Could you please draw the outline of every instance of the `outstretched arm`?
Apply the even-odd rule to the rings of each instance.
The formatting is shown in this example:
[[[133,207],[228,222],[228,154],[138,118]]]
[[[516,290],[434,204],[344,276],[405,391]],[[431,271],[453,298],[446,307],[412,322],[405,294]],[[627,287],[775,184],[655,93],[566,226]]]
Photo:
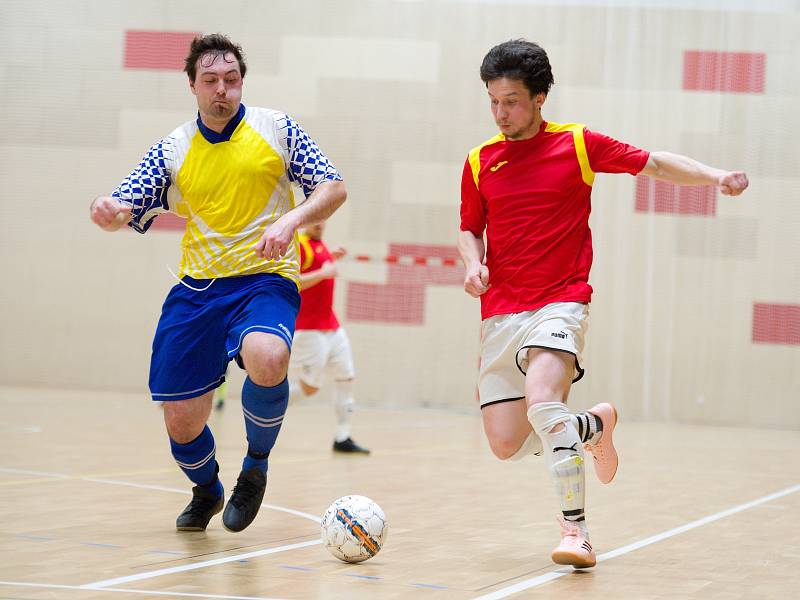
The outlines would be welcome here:
[[[465,274],[464,287],[465,291],[470,295],[476,298],[485,293],[490,288],[489,279],[489,271],[487,266],[483,262],[485,251],[485,245],[483,239],[477,237],[470,231],[462,231],[459,232],[458,243],[458,248],[466,270]]]
[[[714,185],[720,188],[721,192],[726,195],[736,196],[740,194],[747,188],[749,184],[746,174],[741,171],[727,171],[711,167],[686,156],[665,152],[651,152],[646,164],[640,173],[654,178],[668,181],[680,185]]]

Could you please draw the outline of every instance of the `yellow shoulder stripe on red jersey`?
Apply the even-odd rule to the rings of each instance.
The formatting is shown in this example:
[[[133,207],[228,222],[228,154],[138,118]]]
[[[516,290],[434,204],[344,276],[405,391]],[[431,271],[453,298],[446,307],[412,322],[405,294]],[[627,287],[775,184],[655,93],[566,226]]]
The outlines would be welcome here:
[[[310,239],[306,234],[300,234],[298,237],[298,241],[302,248],[304,257],[301,266],[301,272],[306,271],[311,267],[314,259],[314,251],[309,241]]]
[[[505,136],[501,133],[500,133],[476,147],[469,152],[468,158],[476,188],[478,187],[478,179],[480,168],[480,151],[486,146],[505,140]]]
[[[573,123],[563,124],[548,122],[545,131],[553,133],[569,131],[572,133],[577,157],[581,171],[583,181],[589,186],[593,185],[595,175],[589,163],[583,132],[585,126],[583,124]]]

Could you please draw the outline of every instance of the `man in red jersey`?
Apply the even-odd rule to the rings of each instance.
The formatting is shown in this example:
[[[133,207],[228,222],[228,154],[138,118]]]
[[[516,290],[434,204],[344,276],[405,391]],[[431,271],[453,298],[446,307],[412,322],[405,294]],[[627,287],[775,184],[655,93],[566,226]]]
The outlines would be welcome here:
[[[315,395],[319,390],[323,373],[329,367],[335,379],[334,405],[337,421],[337,428],[333,445],[334,452],[346,453],[369,454],[369,450],[355,443],[350,436],[351,428],[350,419],[354,405],[352,390],[354,375],[352,352],[346,332],[340,325],[333,309],[334,289],[334,279],[338,273],[336,261],[346,254],[345,248],[337,247],[331,252],[322,240],[324,224],[320,223],[306,228],[300,237],[301,289],[301,304],[296,323],[292,357],[290,361],[291,370],[299,373],[297,383],[290,388],[293,397]]]
[[[592,131],[580,124],[561,124],[544,121],[541,110],[554,79],[546,52],[535,43],[513,39],[492,48],[481,63],[481,79],[487,86],[492,114],[501,133],[470,151],[463,170],[459,248],[466,269],[464,291],[481,299],[482,325],[479,393],[484,427],[492,452],[502,460],[541,452],[556,486],[562,510],[562,541],[552,553],[553,562],[584,568],[597,564],[584,518],[584,446],[593,456],[596,474],[604,484],[613,480],[619,460],[611,436],[618,416],[613,406],[601,402],[586,413],[570,414],[565,405],[571,385],[582,377],[581,358],[592,291],[588,278],[592,260],[592,243],[588,221],[595,172],[641,174],[678,184],[719,186],[723,194],[738,196],[749,185],[745,173],[715,169],[686,157],[665,152],[648,152]]]

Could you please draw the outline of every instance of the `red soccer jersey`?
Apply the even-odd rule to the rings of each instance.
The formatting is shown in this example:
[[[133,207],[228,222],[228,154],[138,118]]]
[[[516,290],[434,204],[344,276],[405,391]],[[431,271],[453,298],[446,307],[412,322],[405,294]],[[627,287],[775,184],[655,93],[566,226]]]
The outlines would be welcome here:
[[[470,232],[480,238],[486,229],[487,253],[486,259],[491,287],[481,298],[482,318],[537,309],[552,302],[590,302],[592,289],[588,282],[592,259],[591,231],[588,224],[592,186],[595,172],[638,174],[644,167],[649,157],[648,152],[586,129],[582,124],[561,124],[544,122],[534,138],[509,142],[502,133],[470,151],[462,175],[461,230]]]
[[[301,290],[301,306],[297,317],[295,330],[337,330],[340,326],[333,309],[334,289],[334,278],[328,278],[307,289]],[[325,262],[334,260],[326,245],[320,240],[314,240],[301,234],[300,239],[300,255],[301,273],[318,270]]]

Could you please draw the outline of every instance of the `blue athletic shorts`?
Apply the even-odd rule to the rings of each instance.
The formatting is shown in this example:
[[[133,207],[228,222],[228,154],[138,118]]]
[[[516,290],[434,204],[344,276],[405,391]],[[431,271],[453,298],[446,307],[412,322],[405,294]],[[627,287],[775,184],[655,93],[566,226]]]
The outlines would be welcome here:
[[[245,335],[253,331],[261,331],[273,334],[283,339],[291,351],[296,317],[301,302],[296,283],[277,274],[266,273],[216,279],[205,291],[195,291],[180,283],[174,286],[165,300],[153,342],[149,383],[152,399],[158,401],[181,400],[197,397],[216,388],[224,382],[229,360],[236,358],[241,366],[238,355]],[[181,280],[195,288],[204,289],[211,281],[185,277]]]

